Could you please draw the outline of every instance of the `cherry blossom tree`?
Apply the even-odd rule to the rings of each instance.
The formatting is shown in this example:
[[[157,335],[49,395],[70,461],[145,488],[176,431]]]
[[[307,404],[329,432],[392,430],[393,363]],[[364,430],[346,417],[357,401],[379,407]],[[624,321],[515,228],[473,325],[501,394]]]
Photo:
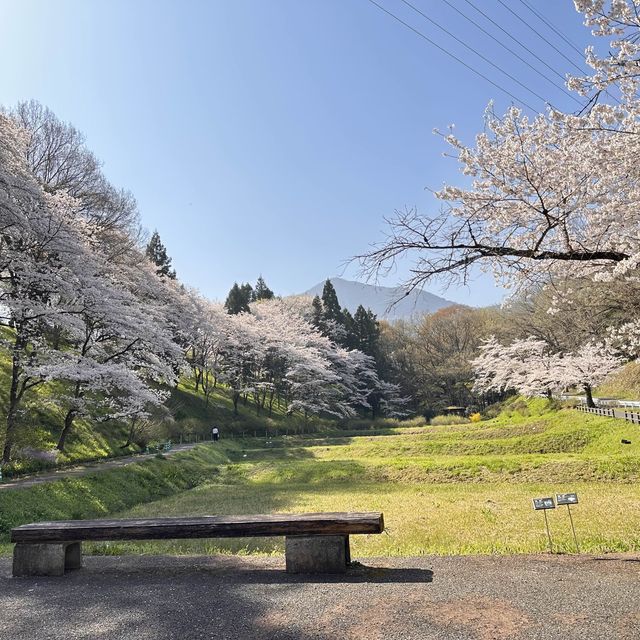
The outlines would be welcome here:
[[[564,353],[554,352],[547,342],[530,337],[522,340],[517,340],[506,346],[499,343],[495,337],[491,337],[480,347],[480,355],[472,361],[476,373],[475,390],[482,393],[492,391],[503,392],[511,389],[526,396],[545,395],[549,397],[564,388],[578,386],[584,390],[587,405],[591,407],[595,406],[592,395],[592,389],[609,375],[617,370],[623,365],[624,359],[603,343],[587,343],[574,352]]]
[[[514,107],[503,117],[487,111],[486,131],[478,136],[474,147],[468,147],[452,134],[445,136],[465,174],[472,179],[469,187],[447,186],[434,194],[443,205],[439,213],[424,215],[413,209],[402,212],[390,221],[390,233],[385,241],[360,258],[368,273],[373,274],[391,267],[399,257],[410,254],[416,259],[408,285],[412,289],[438,276],[466,283],[474,266],[493,271],[497,279],[516,289],[534,282],[546,282],[552,276],[604,275],[633,271],[640,259],[640,239],[637,233],[640,211],[637,206],[640,190],[635,172],[635,155],[620,152],[619,138],[607,131],[578,128],[548,114],[530,118]]]
[[[640,184],[637,159],[640,152],[640,113],[638,106],[640,7],[638,0],[576,0],[576,7],[585,13],[586,23],[595,27],[595,36],[614,36],[609,56],[598,57],[592,47],[587,51],[586,61],[594,69],[591,77],[570,79],[569,86],[592,98],[588,109],[579,114],[567,114],[551,109],[532,118],[513,107],[502,117],[488,107],[484,132],[476,137],[475,144],[467,146],[450,131],[444,138],[465,177],[463,186],[448,185],[433,193],[440,204],[439,210],[421,214],[415,208],[399,212],[388,220],[388,237],[359,257],[366,275],[373,276],[392,268],[399,258],[413,258],[412,274],[406,283],[409,288],[418,287],[437,277],[448,283],[468,280],[476,267],[493,272],[497,280],[518,291],[533,282],[545,284],[557,277],[586,277],[594,279],[636,277],[640,256],[640,207]]]
[[[576,352],[562,355],[558,360],[558,367],[561,373],[561,378],[566,386],[580,386],[584,391],[587,406],[591,407],[595,406],[592,394],[593,387],[604,381],[606,377],[620,369],[624,363],[624,359],[604,343],[589,343],[584,345]]]
[[[144,257],[125,240],[119,242],[120,251],[115,254],[95,230],[97,222],[79,213],[80,201],[60,189],[49,191],[38,180],[28,162],[29,134],[9,118],[0,115],[0,223],[2,231],[0,250],[0,283],[1,321],[11,329],[6,338],[12,357],[12,369],[3,457],[3,462],[9,461],[17,427],[20,407],[28,390],[49,380],[67,381],[72,391],[57,398],[66,415],[57,448],[62,449],[76,416],[91,413],[100,417],[123,418],[141,413],[146,405],[158,405],[166,396],[153,385],[166,384],[172,377],[172,364],[180,353],[166,331],[165,302],[159,280]],[[111,228],[111,235],[125,232]]]
[[[11,376],[2,462],[9,461],[17,427],[18,413],[26,392],[45,381],[37,372],[39,364],[54,357],[55,353],[47,339],[47,332],[60,327],[71,334],[78,331],[76,316],[83,308],[76,292],[80,287],[77,275],[90,259],[91,252],[86,240],[86,223],[76,224],[76,201],[63,193],[48,194],[32,176],[25,160],[29,135],[6,116],[0,115],[0,228],[2,234],[0,248],[0,284],[1,322],[12,329],[7,340],[11,356]]]
[[[82,324],[79,338],[65,335],[65,352],[58,355],[54,365],[44,365],[37,368],[38,373],[45,378],[68,381],[72,387],[72,392],[57,399],[65,411],[64,424],[56,447],[62,452],[76,417],[84,415],[99,416],[101,420],[147,417],[147,408],[160,406],[169,395],[157,385],[171,385],[175,379],[176,363],[181,359],[181,352],[169,332],[164,311],[165,297],[153,267],[134,253],[127,262],[121,257],[117,262],[105,260],[100,264],[94,252],[94,270],[80,272],[78,296],[82,298],[82,311],[76,316]]]
[[[513,389],[524,395],[545,395],[549,396],[563,386],[564,377],[558,365],[558,357],[545,341],[531,337],[515,341],[509,345],[503,345],[492,336],[480,346],[480,355],[472,361],[476,376],[474,390],[483,393],[490,391],[503,392]]]

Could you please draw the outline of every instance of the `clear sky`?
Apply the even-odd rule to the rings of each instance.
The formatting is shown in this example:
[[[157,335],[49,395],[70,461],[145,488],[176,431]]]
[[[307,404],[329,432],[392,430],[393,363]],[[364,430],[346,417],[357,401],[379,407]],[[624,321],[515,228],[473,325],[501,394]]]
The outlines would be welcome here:
[[[446,147],[431,131],[455,123],[457,134],[469,143],[482,127],[482,113],[490,98],[503,111],[513,100],[366,0],[0,0],[0,104],[9,105],[34,97],[85,133],[89,147],[103,160],[105,173],[116,186],[130,189],[137,198],[144,226],[160,233],[181,279],[210,297],[223,299],[234,281],[255,281],[260,273],[278,294],[300,293],[329,276],[357,277],[354,266],[342,271],[343,262],[383,237],[383,217],[404,206],[418,206],[423,212],[436,211],[437,204],[425,187],[437,188],[445,181],[461,181],[456,162],[442,157]],[[471,18],[560,85],[555,74],[475,10],[467,0],[412,0],[412,4],[522,83],[524,88],[438,29],[400,0],[375,1],[537,110],[545,109],[543,98],[569,111],[578,105],[463,18],[451,5]],[[474,0],[473,4],[562,75],[582,66],[580,56],[526,7],[530,5],[581,49],[593,40],[569,0]],[[443,292],[447,298],[474,305],[494,303],[503,296],[487,277],[480,277],[471,287]],[[562,52],[562,56],[516,17],[520,16]],[[395,285],[403,278],[400,270],[382,284]]]

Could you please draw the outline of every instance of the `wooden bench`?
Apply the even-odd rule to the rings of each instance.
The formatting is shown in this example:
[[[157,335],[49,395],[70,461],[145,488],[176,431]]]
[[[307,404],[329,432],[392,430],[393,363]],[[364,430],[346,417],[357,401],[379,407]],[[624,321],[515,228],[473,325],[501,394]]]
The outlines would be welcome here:
[[[82,520],[43,522],[19,526],[11,530],[11,541],[15,543],[13,561],[13,576],[61,576],[68,569],[79,569],[82,565],[81,541],[94,541],[244,537],[285,536],[286,571],[292,573],[343,573],[350,561],[349,534],[378,534],[384,532],[383,513],[368,513],[326,513],[183,517],[144,519],[98,520]]]

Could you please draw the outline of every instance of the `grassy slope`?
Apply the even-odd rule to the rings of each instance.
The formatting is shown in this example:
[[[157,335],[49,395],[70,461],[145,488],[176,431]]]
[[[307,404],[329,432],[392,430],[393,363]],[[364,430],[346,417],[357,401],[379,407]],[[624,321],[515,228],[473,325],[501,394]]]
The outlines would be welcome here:
[[[531,509],[531,498],[577,490],[581,503],[572,510],[582,551],[594,552],[640,550],[640,489],[636,486],[640,471],[640,434],[638,426],[570,410],[550,411],[544,401],[533,401],[524,406],[514,401],[497,419],[477,424],[437,427],[398,426],[366,435],[292,436],[269,440],[255,438],[229,441],[201,448],[214,462],[201,461],[196,464],[214,464],[219,471],[203,473],[193,489],[183,491],[180,486],[161,494],[170,496],[149,504],[150,494],[117,514],[122,517],[284,511],[381,510],[385,515],[387,534],[380,536],[353,536],[354,556],[436,553],[502,553],[543,551],[546,547],[543,516]],[[96,553],[142,552],[149,553],[270,553],[282,551],[282,539],[263,538],[231,540],[153,541],[145,543],[110,543],[89,546]],[[556,548],[572,552],[573,546],[566,509],[557,509],[548,514]],[[31,489],[21,491],[36,508],[43,496],[30,495]],[[105,502],[103,514],[118,510],[117,502]],[[16,508],[2,503],[0,492],[0,510]],[[620,444],[623,437],[632,441],[631,445]],[[102,481],[111,484],[106,471]]]
[[[266,429],[270,431],[300,428],[300,419],[286,416],[283,409],[275,408],[272,416],[264,415],[257,416],[251,403],[240,403],[239,416],[234,416],[231,399],[223,387],[216,389],[207,403],[202,393],[195,392],[192,379],[184,379],[177,389],[173,389],[169,405],[176,420],[160,426],[150,438],[156,440],[171,438],[175,441],[183,439],[192,441],[196,436],[208,438],[213,424],[219,426],[224,434],[264,434]],[[62,384],[53,382],[34,388],[26,397],[22,418],[15,449],[54,450],[61,431],[64,416],[63,409],[54,402],[54,398],[63,396],[66,390]],[[58,462],[62,465],[129,454],[140,449],[136,446],[122,447],[127,438],[127,426],[116,421],[96,422],[86,419],[76,419],[73,430],[68,439],[64,455],[60,456]],[[3,429],[5,425],[10,373],[10,361],[6,351],[0,348],[0,445],[3,441]],[[5,475],[16,475],[54,466],[49,463],[25,459],[19,459],[5,470]]]
[[[626,365],[618,372],[610,376],[596,391],[596,395],[604,397],[610,397],[622,399],[633,400],[640,399],[640,362],[631,362]]]
[[[182,492],[214,479],[220,481],[220,475],[225,473],[230,453],[240,445],[229,442],[222,447],[198,446],[187,452],[177,453],[166,459],[158,457],[114,470],[98,472],[81,477],[67,478],[23,489],[0,490],[0,551],[8,550],[9,531],[12,527],[29,522],[62,519],[87,519],[103,517],[130,507]]]

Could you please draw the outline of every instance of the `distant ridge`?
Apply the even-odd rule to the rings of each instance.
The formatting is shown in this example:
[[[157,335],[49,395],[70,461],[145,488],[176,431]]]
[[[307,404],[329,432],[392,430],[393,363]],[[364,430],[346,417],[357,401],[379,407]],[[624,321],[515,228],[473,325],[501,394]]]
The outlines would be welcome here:
[[[354,313],[359,305],[370,309],[377,315],[378,319],[393,321],[402,319],[407,320],[420,317],[446,307],[457,304],[427,291],[415,290],[406,295],[406,290],[399,287],[387,287],[370,285],[340,278],[330,278],[335,289],[341,306]],[[324,281],[306,291],[304,295],[314,296],[323,294]],[[389,309],[390,304],[399,300],[394,306]]]

